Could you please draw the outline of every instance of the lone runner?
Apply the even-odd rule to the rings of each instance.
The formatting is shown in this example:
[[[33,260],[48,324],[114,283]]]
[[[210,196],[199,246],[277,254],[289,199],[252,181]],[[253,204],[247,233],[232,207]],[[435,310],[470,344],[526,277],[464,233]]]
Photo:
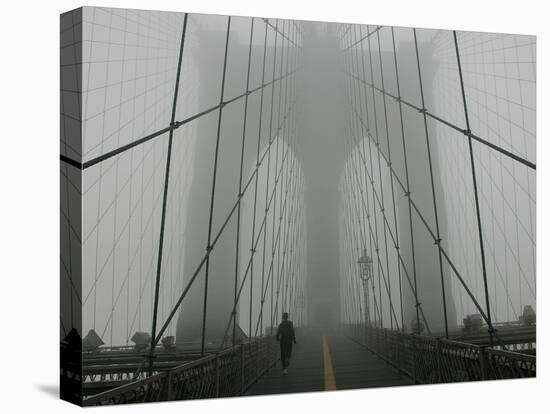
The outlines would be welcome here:
[[[284,312],[282,316],[283,321],[279,325],[276,337],[276,340],[280,342],[281,360],[282,368],[284,376],[288,373],[287,369],[291,355],[293,342],[296,345],[296,341],[295,334],[293,324],[288,318],[288,313]]]

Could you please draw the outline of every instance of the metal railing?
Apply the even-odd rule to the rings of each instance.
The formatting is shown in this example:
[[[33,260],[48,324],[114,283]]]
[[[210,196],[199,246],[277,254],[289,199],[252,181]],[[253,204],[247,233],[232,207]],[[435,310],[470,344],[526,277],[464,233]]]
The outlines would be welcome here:
[[[276,343],[273,337],[265,336],[232,347],[179,366],[89,397],[83,400],[83,406],[105,405],[149,402],[236,396],[242,394],[264,374],[277,360]]]
[[[90,386],[95,387],[96,384],[100,383],[107,386],[112,382],[129,382],[144,378],[150,375],[150,369],[144,371],[143,368],[147,361],[149,356],[149,350],[138,352],[132,350],[128,350],[124,352],[103,352],[94,354],[83,355],[82,370],[83,391],[86,396],[86,386]],[[153,373],[157,373],[171,369],[181,365],[187,362],[193,361],[201,357],[196,351],[182,351],[175,349],[170,352],[162,350],[156,351],[153,366]]]
[[[347,333],[356,341],[367,348],[411,378],[417,383],[438,383],[485,380],[536,377],[536,356],[439,338],[403,333],[396,331],[360,325],[346,325]]]

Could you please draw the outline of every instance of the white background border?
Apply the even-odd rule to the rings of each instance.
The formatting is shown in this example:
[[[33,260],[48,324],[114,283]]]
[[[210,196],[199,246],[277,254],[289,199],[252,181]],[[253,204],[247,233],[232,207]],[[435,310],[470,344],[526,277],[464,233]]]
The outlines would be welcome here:
[[[9,0],[3,3],[0,18],[1,43],[0,82],[1,123],[0,170],[0,259],[0,410],[7,413],[20,412],[59,413],[74,412],[79,409],[58,399],[59,359],[58,355],[59,247],[59,14],[82,5],[76,1],[37,1]],[[101,413],[250,412],[257,409],[263,413],[298,412],[384,412],[461,413],[488,411],[503,413],[540,412],[549,391],[545,323],[548,319],[548,305],[543,299],[548,290],[548,266],[544,256],[548,250],[548,194],[544,189],[550,180],[544,164],[548,155],[548,88],[549,14],[542,0],[503,1],[489,0],[390,0],[362,1],[340,0],[331,2],[287,0],[266,2],[246,0],[144,0],[116,1],[95,1],[89,5],[345,22],[529,34],[537,35],[537,145],[538,302],[538,379],[529,380],[373,389],[365,390],[138,405],[101,409]]]

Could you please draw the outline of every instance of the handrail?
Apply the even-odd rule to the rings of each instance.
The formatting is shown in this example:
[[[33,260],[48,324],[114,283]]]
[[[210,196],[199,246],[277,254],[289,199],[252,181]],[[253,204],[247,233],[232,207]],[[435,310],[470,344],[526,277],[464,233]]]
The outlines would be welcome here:
[[[496,349],[454,340],[413,334],[408,334],[383,328],[369,327],[362,325],[347,325],[346,328],[351,338],[395,367],[418,383],[438,383],[495,379],[536,377],[536,356],[512,351]]]
[[[143,379],[127,384],[125,384],[111,390],[105,391],[90,397],[84,400],[84,405],[100,405],[102,401],[104,401],[108,399],[133,390],[140,386],[144,386],[151,383],[160,381],[159,380],[168,376],[168,372],[165,371]]]
[[[83,404],[85,406],[158,401],[240,395],[245,391],[276,362],[276,348],[274,338],[270,336],[264,336],[234,346],[147,377],[97,394],[84,399]]]

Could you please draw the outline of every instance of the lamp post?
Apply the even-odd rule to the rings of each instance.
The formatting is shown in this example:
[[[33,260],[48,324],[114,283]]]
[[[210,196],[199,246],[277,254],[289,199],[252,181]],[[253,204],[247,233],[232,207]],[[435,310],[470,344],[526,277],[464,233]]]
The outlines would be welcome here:
[[[297,306],[299,309],[299,315],[298,324],[301,325],[303,324],[305,306],[305,302],[306,302],[305,298],[305,294],[303,292],[298,295],[297,300]]]
[[[365,324],[370,325],[369,305],[368,288],[368,282],[372,275],[372,260],[367,254],[365,248],[362,255],[358,260],[360,271],[359,276],[361,280],[363,285],[365,305],[364,304],[365,312]]]

